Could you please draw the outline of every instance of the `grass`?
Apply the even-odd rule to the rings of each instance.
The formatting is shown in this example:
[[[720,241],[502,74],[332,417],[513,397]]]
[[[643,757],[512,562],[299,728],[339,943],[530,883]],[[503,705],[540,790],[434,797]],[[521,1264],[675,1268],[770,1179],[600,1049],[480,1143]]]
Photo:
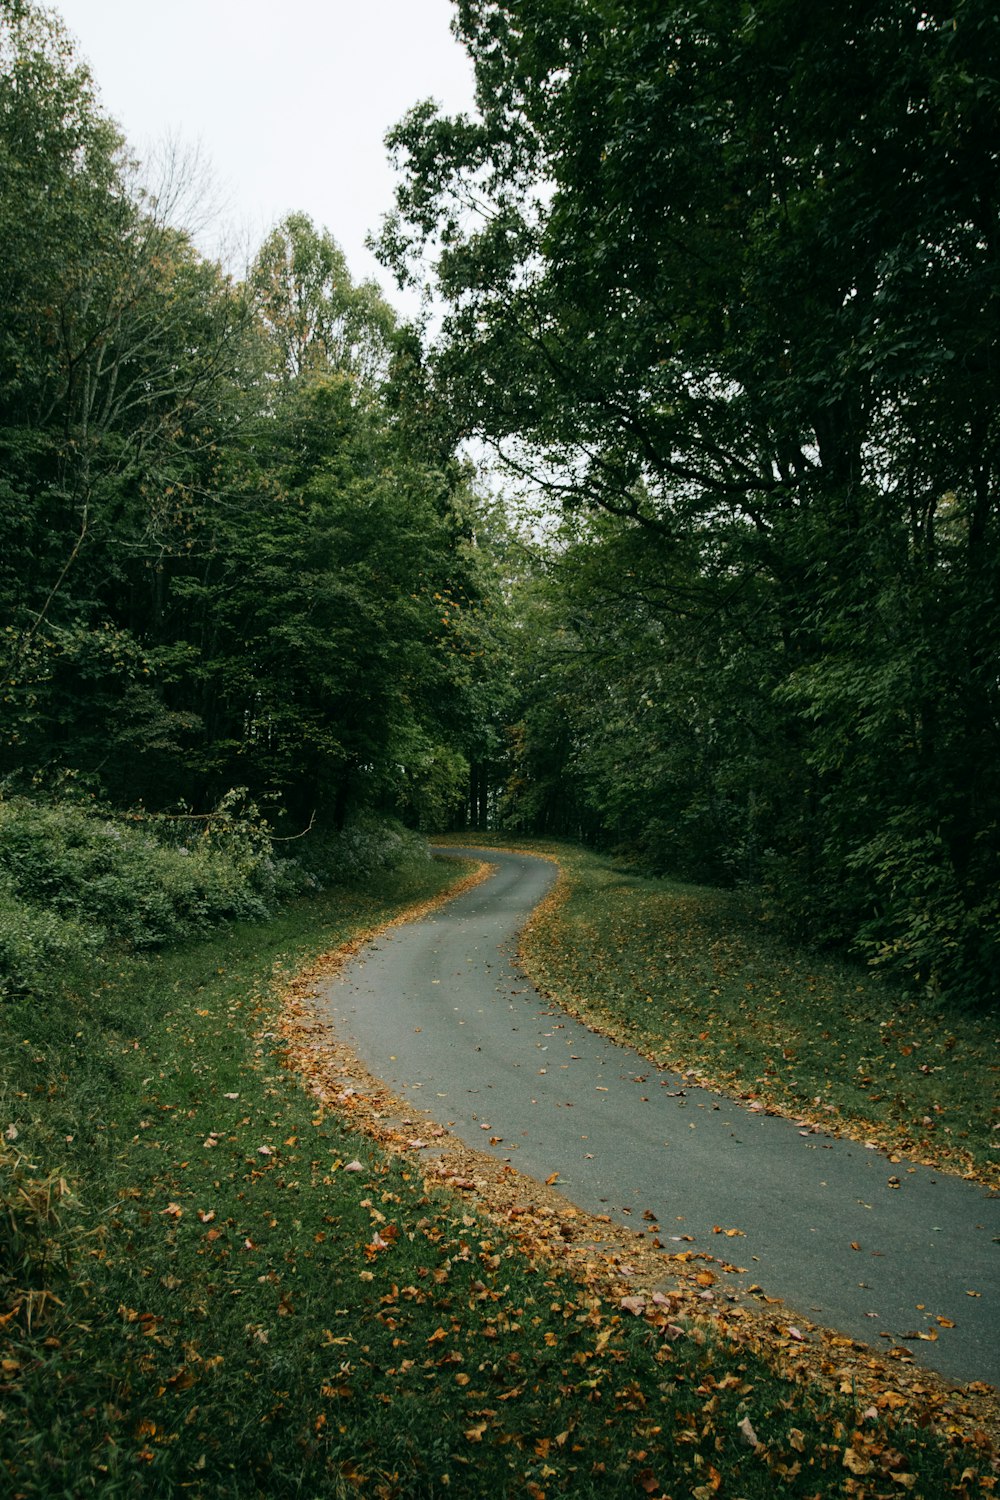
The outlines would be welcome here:
[[[690,1073],[709,1086],[880,1144],[917,1159],[1000,1187],[1000,1032],[996,1015],[944,1009],[864,968],[783,944],[749,899],[738,893],[631,875],[613,862],[571,846],[537,844],[539,851],[557,855],[564,876],[559,891],[527,931],[521,954],[534,981],[561,1004],[663,1064]]]
[[[315,1099],[283,1065],[277,1032],[283,990],[314,958],[456,879],[451,862],[383,880],[380,888],[301,901],[277,920],[142,959],[112,957],[42,1002],[0,1008],[0,1473],[11,1497],[98,1496],[633,1496],[792,1496],[981,1495],[992,1483],[987,1452],[910,1425],[889,1399],[868,1410],[776,1376],[760,1357],[670,1321],[670,1301],[643,1318],[600,1296],[457,1194],[428,1188],[418,1158],[393,1156]]]

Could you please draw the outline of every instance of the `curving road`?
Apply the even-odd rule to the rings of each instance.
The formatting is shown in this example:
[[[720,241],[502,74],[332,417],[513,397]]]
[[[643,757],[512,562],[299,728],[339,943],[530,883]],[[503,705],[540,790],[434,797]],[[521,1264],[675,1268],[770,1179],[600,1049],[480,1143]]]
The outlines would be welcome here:
[[[692,1236],[686,1248],[725,1255],[749,1269],[744,1277],[810,1319],[885,1350],[904,1338],[915,1359],[955,1381],[1000,1384],[1000,1194],[826,1135],[806,1133],[792,1121],[759,1114],[700,1088],[587,1029],[534,990],[514,962],[517,933],[556,875],[549,861],[494,851],[447,849],[444,853],[488,860],[499,868],[490,879],[424,919],[386,932],[320,991],[319,1008],[372,1073],[468,1142],[540,1180],[558,1172],[560,1189],[580,1207],[642,1230],[653,1219],[662,1237]],[[720,1241],[714,1226],[743,1230],[743,1237]]]

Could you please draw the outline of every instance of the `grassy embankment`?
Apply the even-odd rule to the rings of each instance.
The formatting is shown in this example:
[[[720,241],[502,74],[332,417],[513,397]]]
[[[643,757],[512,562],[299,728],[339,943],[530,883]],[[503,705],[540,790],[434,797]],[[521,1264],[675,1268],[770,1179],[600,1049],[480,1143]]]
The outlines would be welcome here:
[[[0,1212],[0,1473],[11,1496],[110,1495],[558,1495],[787,1496],[981,1495],[993,1481],[986,1450],[914,1425],[890,1392],[867,1409],[777,1377],[759,1357],[672,1319],[669,1299],[637,1317],[554,1266],[523,1237],[491,1220],[475,1197],[427,1188],[419,1156],[393,1156],[313,1097],[283,1065],[278,1027],[289,979],[319,955],[455,879],[453,865],[388,877],[366,893],[335,892],[295,904],[278,919],[142,958],[109,959],[40,1000],[0,1006]],[[567,971],[581,976],[595,965],[590,920],[612,935],[618,900],[609,876]],[[552,985],[551,927],[543,921],[531,940],[548,952]],[[557,924],[577,922],[572,904],[556,909]]]
[[[636,876],[608,861],[569,845],[536,844],[537,851],[557,855],[563,873],[559,888],[525,935],[521,953],[533,979],[562,1004],[665,1065],[692,1073],[708,1085],[884,1146],[924,1161],[1000,1187],[1000,1033],[996,1015],[944,1009],[860,966],[791,948],[779,940],[749,899],[737,893]]]

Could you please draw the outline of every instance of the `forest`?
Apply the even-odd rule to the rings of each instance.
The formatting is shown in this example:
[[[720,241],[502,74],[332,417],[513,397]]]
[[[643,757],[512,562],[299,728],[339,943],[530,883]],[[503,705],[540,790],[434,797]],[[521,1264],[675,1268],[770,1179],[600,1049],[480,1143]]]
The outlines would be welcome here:
[[[1000,21],[984,0],[932,10],[899,0],[804,6],[800,0],[456,0],[454,29],[476,68],[477,113],[460,119],[417,101],[388,135],[396,198],[371,244],[427,315],[407,323],[375,283],[353,278],[332,226],[291,211],[234,265],[199,249],[197,175],[180,151],[138,161],[53,8],[0,0],[0,1474],[13,1500],[105,1496],[660,1497],[828,1500],[995,1494],[1000,1470],[992,1289],[939,1192],[961,1191],[985,1240],[997,1177],[996,1008],[1000,932]],[[525,1053],[489,1047],[469,957],[430,1001],[468,1014],[469,1097],[370,1073],[338,984],[353,954],[367,972],[389,926],[453,918],[461,891],[476,905],[480,979]],[[553,859],[555,882],[511,946],[490,936],[486,849]],[[679,1144],[648,1124],[662,1090],[683,1137],[713,1116],[722,1132],[694,1175],[694,1199],[734,1168],[748,1190],[699,1228],[685,1206]],[[586,1209],[577,1161],[592,1163],[590,1039],[635,1106],[636,1131],[616,1112],[606,1186]],[[792,1299],[789,1264],[825,1278],[819,1240],[842,1255],[859,1322]],[[390,983],[392,1067],[412,1079],[402,1043],[442,1051]],[[518,1144],[554,1131],[541,1107],[572,1111],[572,1140],[539,1172]],[[742,1141],[780,1128],[807,1165],[795,1179]],[[533,1115],[485,1092],[523,1057]],[[835,1161],[861,1161],[865,1196],[827,1194]],[[886,1204],[898,1205],[914,1250],[886,1256]],[[623,1201],[630,1152],[649,1158],[651,1188]],[[754,1233],[759,1209],[783,1242],[770,1262]]]
[[[427,284],[441,313],[433,332],[401,323],[374,284],[354,282],[332,231],[294,213],[273,229],[239,276],[202,256],[184,225],[184,163],[151,174],[135,161],[54,13],[20,0],[0,0],[0,682],[0,898],[6,987],[43,943],[41,846],[63,850],[45,878],[64,887],[73,849],[142,837],[174,853],[223,828],[260,874],[285,852],[305,879],[323,841],[388,820],[429,833],[466,825],[579,840],[644,870],[750,890],[793,936],[882,968],[937,1002],[992,1005],[1000,956],[1000,95],[996,17],[983,0],[932,11],[898,0],[824,7],[600,0],[459,0],[455,27],[477,70],[478,116],[454,119],[418,102],[391,133],[398,198],[377,239],[381,259],[402,283]],[[192,913],[209,897],[184,885]],[[490,454],[490,484],[470,456]]]

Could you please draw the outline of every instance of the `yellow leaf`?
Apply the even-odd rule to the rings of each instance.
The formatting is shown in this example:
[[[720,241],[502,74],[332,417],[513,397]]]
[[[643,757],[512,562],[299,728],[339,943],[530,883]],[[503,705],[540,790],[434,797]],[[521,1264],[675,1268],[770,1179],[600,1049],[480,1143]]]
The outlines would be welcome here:
[[[856,1475],[866,1475],[872,1472],[875,1466],[870,1460],[853,1448],[849,1447],[844,1451],[843,1466]]]

